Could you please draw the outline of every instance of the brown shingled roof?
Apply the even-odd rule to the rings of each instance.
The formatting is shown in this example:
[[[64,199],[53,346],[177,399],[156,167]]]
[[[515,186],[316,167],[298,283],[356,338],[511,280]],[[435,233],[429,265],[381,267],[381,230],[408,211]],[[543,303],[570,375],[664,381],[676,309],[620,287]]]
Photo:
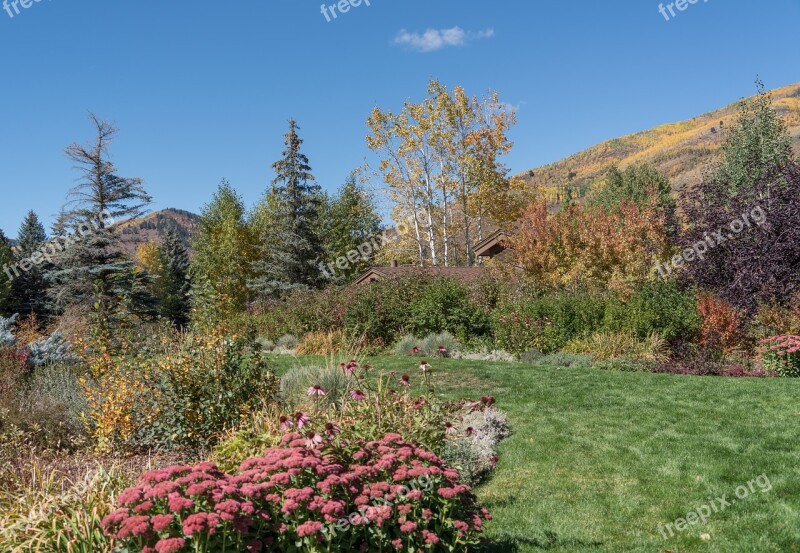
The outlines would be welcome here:
[[[371,282],[393,276],[416,275],[422,275],[434,277],[450,277],[465,282],[472,281],[482,276],[486,273],[486,269],[482,267],[430,267],[408,266],[399,266],[395,267],[374,267],[363,274],[353,282],[357,285],[366,282]]]
[[[498,229],[476,244],[475,243],[474,250],[475,254],[480,257],[493,257],[508,249],[505,244],[508,238],[508,234],[503,229]]]

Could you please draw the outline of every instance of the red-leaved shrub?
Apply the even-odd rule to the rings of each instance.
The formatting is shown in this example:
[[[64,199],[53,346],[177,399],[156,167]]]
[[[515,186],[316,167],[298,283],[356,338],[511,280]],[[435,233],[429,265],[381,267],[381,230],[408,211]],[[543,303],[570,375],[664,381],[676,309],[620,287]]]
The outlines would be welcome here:
[[[702,292],[698,297],[697,309],[701,319],[700,345],[715,352],[727,354],[743,347],[744,338],[742,317],[738,311],[727,301]]]
[[[29,355],[29,350],[26,348],[6,347],[0,349],[0,397],[7,394],[14,392],[28,367]]]
[[[211,463],[170,467],[142,475],[138,485],[123,492],[118,498],[119,508],[103,520],[106,533],[131,550],[147,553],[241,551],[445,551],[462,550],[476,542],[484,521],[491,518],[486,510],[478,506],[469,487],[458,483],[458,474],[434,454],[406,442],[397,434],[386,435],[382,440],[368,443],[346,460],[333,458],[314,437],[291,433],[284,436],[281,447],[269,449],[263,457],[245,460],[237,474],[225,474]]]

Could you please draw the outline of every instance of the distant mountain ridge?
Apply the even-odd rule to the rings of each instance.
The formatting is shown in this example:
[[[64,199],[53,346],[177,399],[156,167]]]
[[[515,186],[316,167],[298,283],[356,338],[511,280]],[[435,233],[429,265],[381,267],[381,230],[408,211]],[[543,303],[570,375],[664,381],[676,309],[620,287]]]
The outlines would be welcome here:
[[[168,228],[175,228],[183,240],[188,249],[198,228],[200,216],[191,212],[174,208],[168,208],[163,210],[152,212],[141,218],[126,222],[121,225],[121,230],[125,250],[130,254],[134,254],[140,244],[157,241]]]
[[[703,172],[716,157],[725,136],[725,129],[734,123],[737,117],[739,102],[686,121],[662,125],[649,130],[606,141],[551,164],[528,171],[517,176],[533,186],[538,186],[549,200],[558,202],[562,200],[569,189],[578,196],[583,196],[592,186],[600,183],[609,168],[616,164],[621,168],[645,162],[650,163],[670,179],[675,189],[700,181]],[[792,134],[795,153],[800,155],[800,82],[771,91],[774,106]]]

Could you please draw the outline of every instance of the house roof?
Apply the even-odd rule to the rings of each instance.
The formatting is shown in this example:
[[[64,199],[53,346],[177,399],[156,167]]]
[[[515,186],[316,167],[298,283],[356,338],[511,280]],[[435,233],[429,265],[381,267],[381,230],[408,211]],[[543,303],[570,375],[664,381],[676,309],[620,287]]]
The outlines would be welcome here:
[[[436,277],[450,277],[464,282],[468,282],[476,279],[482,276],[486,273],[486,269],[482,267],[431,267],[409,266],[398,266],[396,267],[374,267],[357,278],[353,283],[357,285],[367,282],[380,280],[394,276],[408,276],[421,275]]]
[[[498,229],[479,242],[474,247],[474,253],[480,257],[493,257],[507,249],[504,243],[508,236],[504,230]]]

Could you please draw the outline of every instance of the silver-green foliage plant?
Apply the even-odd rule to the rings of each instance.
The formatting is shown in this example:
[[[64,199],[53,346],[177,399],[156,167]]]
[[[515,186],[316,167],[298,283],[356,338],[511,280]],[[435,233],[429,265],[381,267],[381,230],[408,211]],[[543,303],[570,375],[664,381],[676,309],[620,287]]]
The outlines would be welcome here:
[[[60,332],[56,331],[51,336],[35,341],[29,345],[30,355],[29,360],[31,364],[38,367],[46,364],[63,363],[71,363],[78,360],[77,356],[70,351],[70,345]]]
[[[491,406],[484,409],[466,413],[455,426],[455,437],[447,442],[444,449],[443,458],[452,466],[458,469],[463,482],[470,486],[474,486],[484,479],[495,469],[498,457],[497,448],[501,441],[510,436],[510,429],[507,416],[500,410]]]
[[[259,337],[256,341],[261,347],[263,351],[267,352],[271,352],[275,349],[276,345],[273,341],[262,337]]]
[[[276,343],[277,347],[286,350],[292,350],[296,349],[299,343],[298,338],[291,334],[287,334],[282,336],[278,339]]]
[[[7,318],[0,317],[0,347],[12,347],[16,345],[16,338],[12,331],[13,326],[16,322],[18,316],[16,314],[11,317]]]

